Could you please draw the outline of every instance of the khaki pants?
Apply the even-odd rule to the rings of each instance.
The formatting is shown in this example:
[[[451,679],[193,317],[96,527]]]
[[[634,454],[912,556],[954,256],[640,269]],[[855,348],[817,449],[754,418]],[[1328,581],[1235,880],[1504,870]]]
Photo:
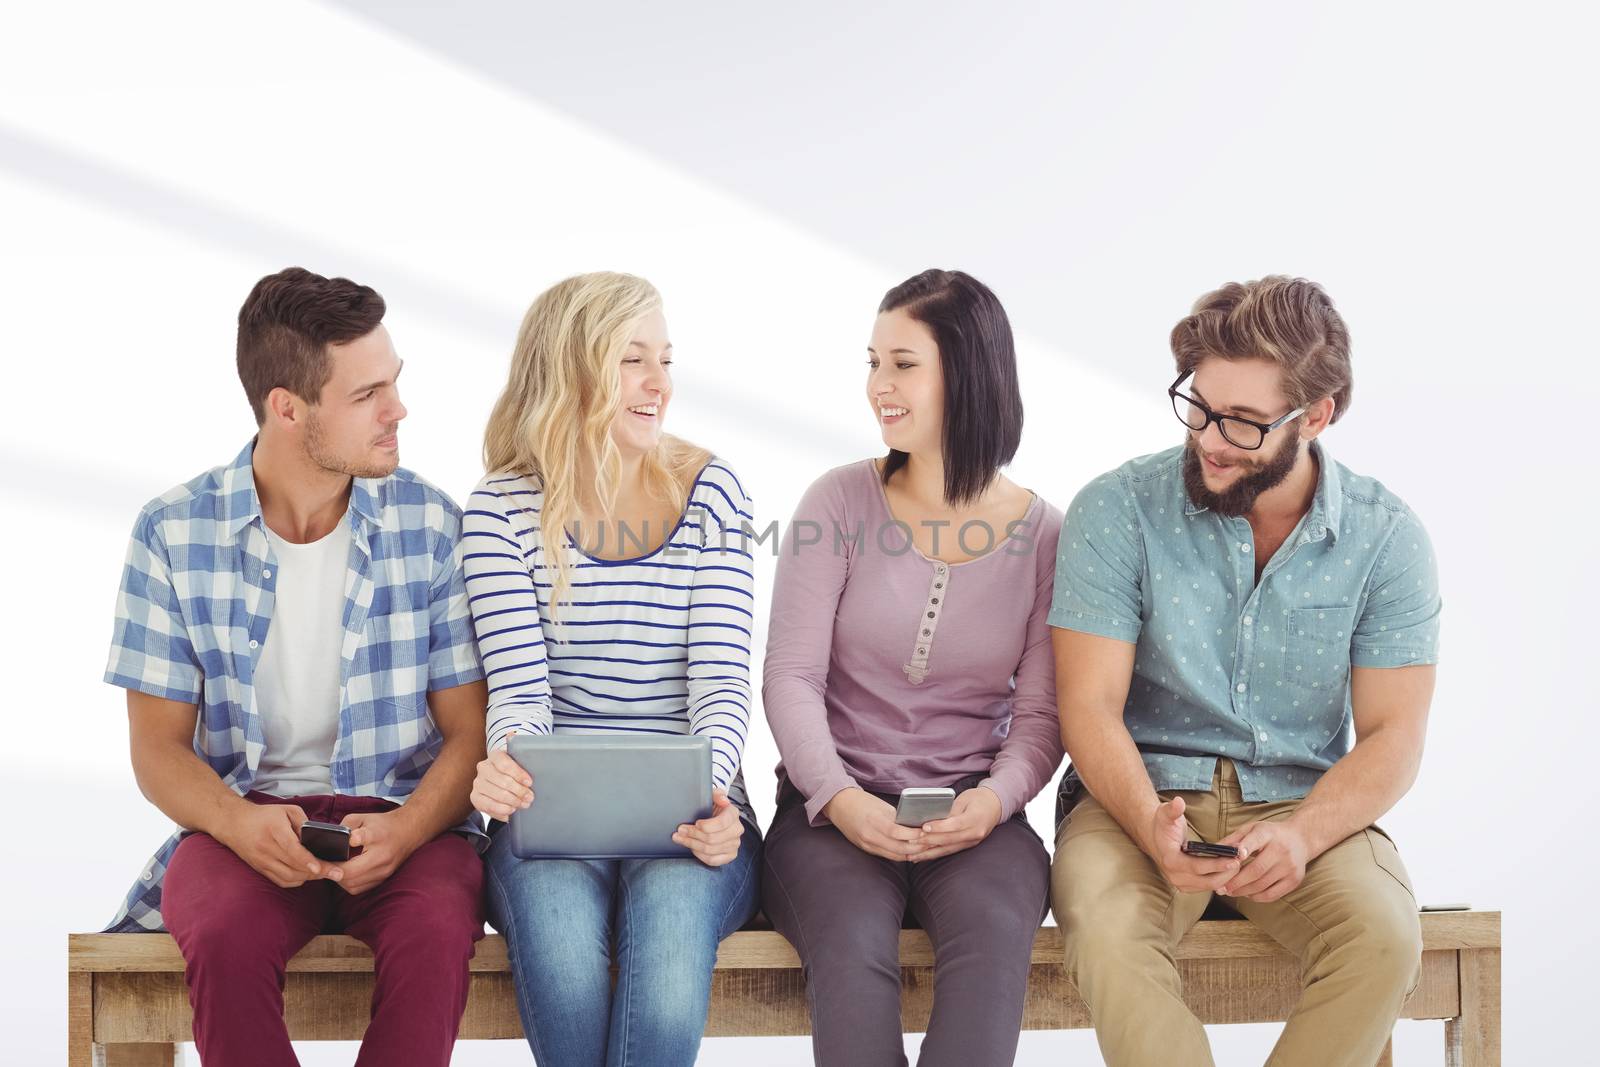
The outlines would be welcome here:
[[[1213,1063],[1203,1027],[1184,1004],[1174,954],[1177,943],[1200,918],[1212,894],[1175,892],[1154,863],[1096,800],[1085,795],[1060,827],[1052,872],[1052,905],[1064,936],[1067,969],[1092,1014],[1101,1050],[1109,1067],[1202,1067]],[[1373,1066],[1388,1039],[1404,1001],[1420,978],[1421,938],[1417,908],[1405,869],[1391,840],[1374,827],[1346,839],[1310,863],[1303,884],[1271,904],[1229,897],[1230,905],[1301,959],[1304,992],[1269,1060],[1269,1067]],[[1190,838],[1217,841],[1250,822],[1287,818],[1301,802],[1245,803],[1231,761],[1222,759],[1210,792],[1163,793],[1161,797],[1184,796]]]

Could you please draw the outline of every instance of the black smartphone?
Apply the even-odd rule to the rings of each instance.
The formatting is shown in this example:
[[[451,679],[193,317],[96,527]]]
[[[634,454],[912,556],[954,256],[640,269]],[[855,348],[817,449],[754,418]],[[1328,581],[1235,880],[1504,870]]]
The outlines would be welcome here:
[[[300,828],[300,842],[310,853],[320,859],[331,862],[342,862],[351,858],[350,828],[342,825],[311,820],[307,820]]]
[[[1187,855],[1204,858],[1237,858],[1239,854],[1238,846],[1211,843],[1202,841],[1186,840],[1181,847],[1181,851]]]

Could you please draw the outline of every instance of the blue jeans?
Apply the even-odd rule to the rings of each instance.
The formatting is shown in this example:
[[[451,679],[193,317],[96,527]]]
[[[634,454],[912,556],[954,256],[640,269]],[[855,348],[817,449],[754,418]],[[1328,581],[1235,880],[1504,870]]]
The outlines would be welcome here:
[[[718,942],[750,920],[758,906],[759,832],[746,821],[737,858],[714,869],[692,858],[613,860],[518,859],[511,850],[509,833],[496,834],[485,863],[489,922],[506,938],[523,1028],[539,1067],[690,1067],[695,1061],[705,1024]],[[614,992],[610,977],[613,938],[618,976]]]

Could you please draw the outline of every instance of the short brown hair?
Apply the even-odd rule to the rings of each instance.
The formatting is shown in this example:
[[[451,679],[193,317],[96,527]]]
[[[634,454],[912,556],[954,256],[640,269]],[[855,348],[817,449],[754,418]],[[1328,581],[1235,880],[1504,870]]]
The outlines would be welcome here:
[[[1229,283],[1197,300],[1189,315],[1175,325],[1169,341],[1180,372],[1192,371],[1204,359],[1215,355],[1227,359],[1267,358],[1277,363],[1283,370],[1285,390],[1294,406],[1303,407],[1324,397],[1333,397],[1336,406],[1331,421],[1337,421],[1349,406],[1353,383],[1348,329],[1325,291],[1316,282],[1273,274],[1256,281]]]
[[[377,291],[344,278],[329,279],[299,267],[291,267],[258,280],[239,311],[236,357],[239,376],[259,426],[265,421],[265,397],[279,386],[315,405],[332,372],[327,345],[350,342],[369,333],[380,324],[387,307]]]

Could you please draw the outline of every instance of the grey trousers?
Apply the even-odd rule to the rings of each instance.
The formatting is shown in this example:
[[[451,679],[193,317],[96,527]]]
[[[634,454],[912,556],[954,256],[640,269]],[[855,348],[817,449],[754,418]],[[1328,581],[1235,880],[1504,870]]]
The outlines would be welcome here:
[[[900,1017],[899,933],[908,914],[929,934],[936,956],[932,1015],[919,1059],[919,1067],[1000,1067],[1013,1062],[1018,1042],[1034,939],[1047,907],[1050,862],[1041,841],[1019,813],[970,849],[921,864],[890,861],[858,850],[833,826],[810,827],[799,795],[786,785],[765,842],[762,909],[794,946],[804,965],[813,1031],[814,1060],[821,1067],[881,1067],[905,1064]]]

